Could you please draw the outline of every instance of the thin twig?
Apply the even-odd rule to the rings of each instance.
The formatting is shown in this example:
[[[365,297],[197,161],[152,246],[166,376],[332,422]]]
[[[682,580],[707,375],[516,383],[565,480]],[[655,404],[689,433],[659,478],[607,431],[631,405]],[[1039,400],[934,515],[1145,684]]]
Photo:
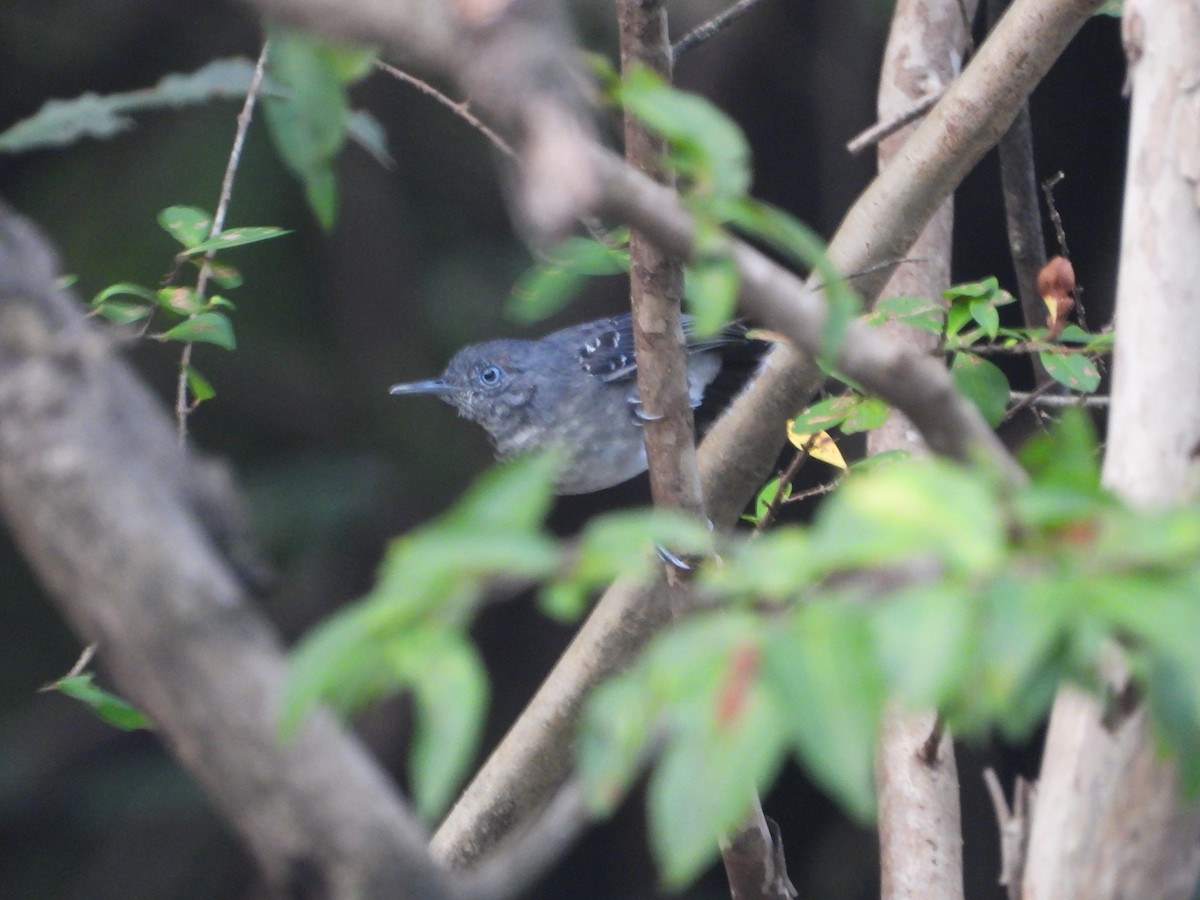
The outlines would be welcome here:
[[[1061,253],[1065,258],[1070,259],[1062,220],[1054,201],[1053,192],[1054,188],[1065,179],[1065,174],[1061,170],[1042,182],[1041,187],[1047,203],[1050,218],[1055,228],[1057,242]]]
[[[99,645],[96,641],[85,646],[80,655],[67,673],[59,678],[38,688],[39,693],[52,692],[58,690],[58,685],[62,680],[80,675],[86,668],[94,656]]]
[[[1010,810],[998,777],[991,767],[984,769],[983,776],[994,810],[1000,835],[1001,867],[998,883],[1005,888],[1009,900],[1020,900],[1022,893],[1022,883],[1036,792],[1033,784],[1018,775],[1014,785],[1013,805]]]
[[[1051,394],[1043,395],[1036,392],[1024,392],[1012,391],[1009,398],[1016,402],[1051,408],[1063,408],[1073,406],[1082,406],[1092,408],[1107,408],[1110,403],[1110,397],[1106,395],[1065,395]]]
[[[806,444],[804,448],[798,450],[786,468],[778,477],[778,482],[774,495],[768,503],[763,515],[755,525],[754,534],[762,533],[773,523],[780,509],[787,499],[786,492],[803,465],[810,456],[809,451],[809,444],[817,438],[815,434]]]
[[[516,158],[515,151],[509,143],[490,127],[470,111],[469,101],[455,101],[428,83],[396,67],[377,59],[376,67],[395,78],[401,80],[442,104],[482,134],[502,153],[510,158]]]
[[[934,723],[929,734],[918,752],[918,757],[926,766],[933,767],[937,761],[939,748],[942,742],[945,731],[945,724],[942,716],[939,711],[935,716]]]
[[[949,345],[945,348],[946,352],[966,352],[982,356],[1022,355],[1033,353],[1045,353],[1063,355],[1072,355],[1082,351],[1081,345],[1047,343],[1038,341],[1024,341],[1010,345],[982,343],[975,344],[957,343]],[[1087,354],[1094,359],[1106,354]]]
[[[693,29],[672,45],[671,52],[673,61],[677,61],[682,54],[706,41],[744,15],[762,0],[739,0],[730,7]]]
[[[264,41],[247,92],[243,106],[237,118],[237,127],[223,178],[218,202],[209,233],[209,239],[222,232],[231,198],[234,179],[239,165],[247,131],[252,120],[254,107],[261,88],[268,56],[269,41]],[[193,346],[192,342],[186,342],[182,348],[177,386],[175,411],[180,445],[185,443],[187,436],[187,420],[192,408],[188,402],[188,382],[187,371],[190,365]],[[196,295],[203,299],[211,272],[209,263],[215,256],[215,249],[205,254],[196,283]]]
[[[818,496],[821,496],[832,492],[840,485],[841,475],[834,479],[834,480],[812,487],[791,495],[783,503],[789,504],[795,503]]]
[[[376,67],[382,71],[422,92],[447,108],[490,141],[497,150],[510,159],[516,159],[516,153],[510,144],[493,129],[470,111],[469,101],[455,101],[425,81],[414,76],[407,72],[389,64],[376,60]],[[612,243],[610,235],[599,220],[591,215],[581,218],[581,223],[592,237],[599,242],[608,245]]]
[[[941,87],[931,91],[914,101],[912,105],[886,120],[878,122],[847,142],[846,149],[851,155],[856,155],[873,146],[924,115],[939,101],[946,91],[946,87]]]
[[[1064,172],[1060,171],[1053,176],[1045,180],[1042,184],[1042,188],[1048,208],[1050,218],[1054,226],[1057,240],[1061,254],[1065,258],[1070,260],[1070,255],[1066,239],[1064,226],[1055,202],[1053,192],[1055,188],[1065,177]],[[1086,312],[1082,301],[1083,287],[1077,284],[1073,294],[1075,302],[1075,310],[1080,325],[1084,330],[1088,330]]]

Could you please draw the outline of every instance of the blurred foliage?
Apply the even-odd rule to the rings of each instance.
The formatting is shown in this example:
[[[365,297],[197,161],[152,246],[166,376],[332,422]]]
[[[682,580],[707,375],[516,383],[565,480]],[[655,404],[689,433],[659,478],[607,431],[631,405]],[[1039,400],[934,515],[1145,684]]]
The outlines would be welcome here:
[[[1150,701],[1160,739],[1176,755],[1187,791],[1200,791],[1200,669],[1190,648],[1200,617],[1193,599],[1200,582],[1200,510],[1131,510],[1100,487],[1097,441],[1085,413],[1072,408],[1052,431],[1034,439],[1022,455],[1031,482],[1015,489],[985,466],[970,468],[937,459],[911,460],[849,473],[809,526],[778,526],[751,540],[732,540],[702,567],[697,580],[710,609],[657,637],[632,669],[614,678],[589,702],[578,749],[579,764],[594,810],[610,813],[653,757],[648,799],[650,835],[665,885],[678,889],[693,880],[715,856],[720,838],[746,815],[754,789],[766,791],[790,754],[854,816],[868,822],[874,814],[873,752],[888,697],[918,709],[937,708],[959,739],[982,740],[997,731],[1009,740],[1022,741],[1044,717],[1064,680],[1102,691],[1102,658],[1118,645],[1127,654],[1137,687]],[[349,712],[399,689],[414,692],[418,706],[412,780],[417,805],[428,817],[440,814],[474,754],[487,688],[486,676],[464,635],[488,578],[544,581],[553,612],[580,614],[585,593],[618,577],[653,578],[653,545],[703,555],[710,535],[698,524],[654,510],[598,516],[572,545],[557,545],[541,529],[555,473],[553,459],[531,458],[507,464],[483,479],[443,518],[394,542],[375,591],[305,637],[297,652],[285,728],[323,700]]]

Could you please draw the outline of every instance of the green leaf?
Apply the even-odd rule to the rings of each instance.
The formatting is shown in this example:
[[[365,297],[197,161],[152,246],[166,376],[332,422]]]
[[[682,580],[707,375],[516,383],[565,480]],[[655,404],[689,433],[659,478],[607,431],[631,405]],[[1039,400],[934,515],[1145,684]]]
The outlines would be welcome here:
[[[1057,381],[1072,390],[1083,393],[1093,393],[1099,386],[1102,379],[1093,361],[1081,353],[1062,353],[1040,352],[1039,357],[1048,374]]]
[[[841,431],[845,434],[850,434],[873,430],[882,426],[887,420],[891,413],[891,407],[884,401],[876,397],[858,396],[857,401],[850,413],[841,424]]]
[[[223,289],[230,290],[242,285],[243,279],[239,271],[231,266],[211,259],[207,264],[213,280]]]
[[[671,146],[667,162],[690,181],[689,190],[700,196],[740,197],[747,193],[751,181],[749,145],[736,123],[708,101],[696,95],[683,92],[664,82],[660,76],[642,65],[633,65],[616,90],[616,99],[651,130],[666,139]]]
[[[516,283],[509,298],[505,313],[515,320],[521,322],[533,322],[546,318],[566,306],[590,276],[619,274],[629,270],[628,246],[611,246],[594,239],[576,236],[568,238],[549,252],[545,261],[527,270]],[[627,244],[628,232],[622,234],[613,236]]]
[[[985,474],[935,458],[876,469],[847,479],[817,512],[814,553],[831,570],[912,561],[915,556],[938,560],[951,570],[967,573],[986,573],[994,570],[1003,561],[1005,549],[1004,523],[996,513],[998,502],[994,487]]]
[[[185,342],[211,343],[231,351],[237,348],[231,321],[223,313],[208,311],[199,313],[185,320],[162,334],[163,339]]]
[[[977,652],[973,659],[976,675],[963,686],[961,708],[947,710],[955,728],[982,733],[997,724],[1008,741],[1022,741],[1047,715],[1062,676],[1065,662],[1061,648],[1078,604],[1078,586],[1069,578],[1052,577],[1031,579],[1005,574],[992,581],[977,599],[982,611]]]
[[[554,480],[562,464],[561,458],[553,453],[525,455],[505,462],[488,471],[474,482],[455,506],[442,520],[446,525],[477,533],[489,531],[496,534],[530,531],[542,522],[553,501]]]
[[[360,602],[344,608],[307,633],[292,651],[291,666],[282,706],[280,729],[283,736],[290,736],[310,712],[320,703],[327,703],[340,712],[349,712],[398,688],[402,681],[390,657],[389,634],[394,632],[394,613],[384,603]]]
[[[1060,337],[1060,342],[1068,342],[1077,341],[1085,345],[1087,351],[1093,353],[1111,353],[1115,344],[1115,332],[1111,331],[1092,334],[1084,331],[1073,324],[1068,324]]]
[[[423,820],[432,824],[445,811],[477,750],[488,698],[488,681],[486,672],[475,648],[461,635],[445,629],[417,632],[404,646],[395,648],[396,664],[403,673],[403,681],[413,694],[416,712],[410,766],[412,788],[417,811]]]
[[[186,248],[192,247],[207,239],[211,231],[213,223],[213,216],[206,211],[195,207],[185,206],[171,206],[160,211],[157,218],[159,225]]]
[[[655,568],[654,548],[656,544],[683,556],[704,556],[712,551],[712,535],[707,526],[684,514],[673,510],[651,508],[605,514],[592,520],[580,535],[575,564],[566,581],[575,583],[585,591],[620,576],[643,577]]]
[[[1002,421],[1007,407],[1010,389],[1006,376],[1000,369],[989,361],[973,354],[955,353],[951,368],[951,373],[957,389],[977,407],[989,425],[995,427]]]
[[[872,619],[873,632],[879,660],[892,689],[913,709],[935,708],[943,711],[954,693],[962,688],[969,668],[977,653],[978,639],[972,599],[961,584],[942,582],[902,589],[880,605]]]
[[[801,264],[813,270],[820,276],[827,306],[827,313],[822,333],[820,363],[832,369],[846,329],[862,307],[861,298],[829,260],[824,241],[806,225],[784,211],[751,198],[737,198],[708,204],[709,211],[723,221],[727,221],[748,234],[766,241]]]
[[[345,141],[350,113],[343,80],[346,74],[339,53],[330,44],[305,34],[275,27],[270,34],[269,70],[273,85],[279,90],[264,96],[263,102],[268,125],[277,151],[287,167],[304,185],[307,199],[316,217],[325,229],[332,227],[336,211],[336,181],[333,170],[333,161]]]
[[[132,128],[135,122],[126,114],[146,110],[176,108],[193,105],[215,99],[243,97],[248,90],[254,68],[251,62],[241,58],[212,61],[194,73],[168,75],[151,88],[102,96],[91,93],[69,100],[52,100],[45,103],[37,113],[15,124],[0,135],[0,153],[18,153],[41,148],[66,146],[86,137],[105,139]]]
[[[627,793],[638,774],[639,764],[647,757],[657,706],[639,673],[630,673],[612,679],[600,685],[586,701],[576,751],[576,759],[589,807],[596,815],[605,815],[611,812]]]
[[[814,779],[860,821],[867,822],[874,816],[874,756],[886,692],[883,678],[874,661],[871,633],[861,611],[836,600],[798,608],[786,628],[772,628],[764,648],[764,676],[775,694],[788,699],[783,709],[790,735],[805,766]]]
[[[220,234],[189,247],[179,255],[191,257],[247,244],[255,243],[292,233],[288,230],[273,226],[258,226],[256,227],[243,227],[225,230]]]
[[[1048,432],[1038,434],[1023,447],[1019,455],[1020,461],[1038,486],[1057,486],[1092,495],[1098,491],[1100,482],[1100,465],[1096,432],[1090,416],[1082,409],[1068,407]]]
[[[959,303],[954,303],[946,311],[944,326],[947,337],[956,336],[968,322],[972,321],[969,304]]]
[[[1149,703],[1157,727],[1174,751],[1186,796],[1193,800],[1200,789],[1200,670],[1193,654],[1183,658],[1168,655],[1150,654],[1147,662],[1142,665]]]
[[[829,398],[809,406],[794,418],[789,425],[789,431],[798,434],[811,434],[829,430],[840,425],[849,418],[854,415],[862,399],[862,395],[848,393],[840,396]]]
[[[1105,0],[1093,15],[1101,15],[1120,18],[1123,14],[1123,8],[1124,0]]]
[[[539,590],[537,598],[538,606],[542,613],[559,622],[568,623],[577,621],[586,610],[592,592],[588,584],[576,579],[549,581]]]
[[[941,334],[946,313],[944,307],[924,297],[896,295],[882,299],[876,303],[873,312],[867,320],[873,324],[877,324],[887,321],[895,321],[930,333]]]
[[[95,685],[93,673],[85,673],[60,678],[48,686],[84,704],[99,718],[109,724],[126,731],[141,729],[151,729],[153,725],[149,718],[126,700]]]
[[[205,310],[206,302],[196,293],[194,288],[183,286],[176,286],[159,289],[156,293],[156,301],[161,308],[179,317],[190,316]]]
[[[1012,302],[1014,298],[1006,291],[1000,288],[997,280],[993,275],[979,281],[953,285],[942,292],[943,297],[953,302],[970,301],[980,299],[985,300],[996,305],[1005,305]]]
[[[739,281],[738,271],[731,255],[725,254],[703,254],[696,257],[684,267],[684,293],[690,311],[694,317],[694,329],[699,334],[712,334],[728,323],[733,316],[736,304]]]
[[[216,397],[216,393],[210,382],[202,376],[200,372],[191,365],[186,365],[184,369],[189,389],[197,404]]]
[[[1112,573],[1106,579],[1092,579],[1092,591],[1087,600],[1090,610],[1101,617],[1112,627],[1120,631],[1134,643],[1149,647],[1155,652],[1182,659],[1195,656],[1195,636],[1200,630],[1200,604],[1195,603],[1200,580],[1195,572],[1156,577],[1148,573]]]
[[[970,315],[981,327],[986,335],[991,339],[995,340],[1000,325],[998,312],[992,303],[984,299],[977,299],[970,302],[969,307]]]
[[[742,518],[752,524],[758,524],[765,516],[770,506],[780,494],[780,477],[769,480],[759,491],[755,500],[755,513],[751,515],[743,515]],[[790,497],[793,485],[789,482],[783,485],[783,491],[780,500],[785,501]]]
[[[379,52],[372,48],[329,42],[322,42],[322,50],[334,75],[342,84],[349,85],[361,80],[373,71]]]
[[[737,546],[736,551],[724,553],[722,565],[706,566],[701,570],[701,580],[705,586],[724,597],[781,601],[792,597],[815,580],[824,570],[808,531],[794,526],[780,526],[760,534],[753,540]]]
[[[108,300],[96,307],[97,313],[112,322],[119,325],[130,324],[146,318],[151,315],[152,309],[144,304],[122,301]]]
[[[736,827],[750,809],[755,789],[770,784],[784,759],[786,740],[781,703],[769,692],[748,683],[735,720],[725,724],[705,723],[672,735],[650,779],[647,797],[650,841],[665,886],[678,889],[692,881],[717,854],[720,838]]]
[[[711,714],[716,707],[709,703],[726,679],[729,661],[746,647],[759,646],[763,632],[763,619],[744,610],[730,609],[695,616],[680,623],[657,639],[646,652],[643,665],[647,684],[677,726],[688,727]],[[701,702],[700,711],[689,704],[698,698]]]
[[[851,471],[858,473],[864,473],[878,467],[883,467],[912,459],[913,455],[910,451],[897,449],[877,453],[863,458],[852,463],[850,467]]]
[[[123,282],[111,285],[99,292],[91,301],[90,306],[95,307],[100,307],[116,296],[133,296],[152,304],[157,304],[158,300],[155,292],[136,284]]]
[[[1200,518],[1193,507],[1158,510],[1115,509],[1110,503],[1106,509],[1110,514],[1101,519],[1090,551],[1096,562],[1118,570],[1130,569],[1157,570],[1167,573],[1189,571],[1200,557]]]

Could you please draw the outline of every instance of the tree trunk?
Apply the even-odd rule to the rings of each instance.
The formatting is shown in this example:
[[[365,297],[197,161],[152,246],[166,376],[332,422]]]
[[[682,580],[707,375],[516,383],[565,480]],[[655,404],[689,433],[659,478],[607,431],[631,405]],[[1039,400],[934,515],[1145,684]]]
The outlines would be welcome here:
[[[1200,437],[1200,208],[1200,4],[1192,0],[1128,0],[1125,10],[1124,32],[1133,96],[1116,319],[1118,327],[1108,445],[1103,474],[1107,485],[1134,505],[1160,508],[1197,496],[1196,458]],[[1158,753],[1143,708],[1109,729],[1102,722],[1099,702],[1076,690],[1063,690],[1053,712],[1035,810],[1023,895],[1026,900],[1190,898],[1200,871],[1200,807],[1183,802],[1174,765]]]

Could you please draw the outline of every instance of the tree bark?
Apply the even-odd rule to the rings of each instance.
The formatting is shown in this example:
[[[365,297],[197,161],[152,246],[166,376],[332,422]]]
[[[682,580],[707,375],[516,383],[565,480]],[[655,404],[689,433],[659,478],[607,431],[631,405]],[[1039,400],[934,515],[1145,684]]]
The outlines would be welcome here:
[[[956,763],[951,736],[939,731],[931,755],[921,751],[936,726],[936,713],[916,713],[891,705],[885,716],[876,763],[881,861],[881,897],[885,900],[956,900],[963,896],[962,843]],[[957,0],[899,0],[895,10],[881,74],[878,109],[880,120],[890,120],[929,93],[943,91],[957,77],[971,40],[969,19],[976,4]],[[914,261],[900,264],[880,295],[912,295],[940,302],[941,291],[949,286],[953,225],[953,201],[948,198],[935,212],[907,256]],[[869,454],[899,449],[925,454],[928,450],[910,419],[895,410],[884,426],[868,435]],[[933,353],[939,337],[895,322],[882,327],[913,353]],[[917,126],[911,125],[886,138],[879,147],[880,168],[886,170]]]

